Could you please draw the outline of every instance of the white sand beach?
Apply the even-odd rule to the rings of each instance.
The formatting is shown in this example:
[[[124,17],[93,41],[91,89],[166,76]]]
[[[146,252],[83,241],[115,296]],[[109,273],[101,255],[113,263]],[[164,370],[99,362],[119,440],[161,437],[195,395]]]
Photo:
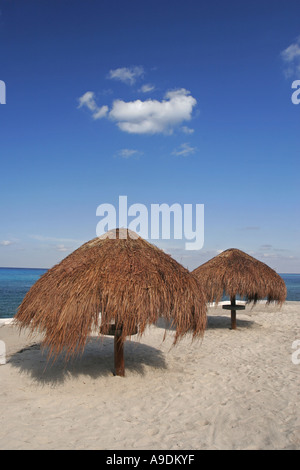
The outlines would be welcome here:
[[[238,313],[237,331],[230,330],[230,315],[220,307],[211,307],[208,312],[208,326],[202,341],[191,342],[191,336],[186,337],[172,348],[173,332],[169,329],[164,342],[164,325],[151,326],[141,338],[134,337],[125,344],[126,378],[113,376],[113,337],[91,337],[83,355],[70,363],[65,364],[62,358],[47,366],[47,355],[40,350],[41,336],[30,337],[24,332],[20,335],[12,324],[0,324],[0,340],[5,342],[7,349],[7,363],[0,366],[0,449],[124,449],[128,450],[231,449],[300,449],[300,390],[299,386],[300,364],[292,363],[293,342],[300,339],[300,302],[286,302],[282,308],[262,303]]]

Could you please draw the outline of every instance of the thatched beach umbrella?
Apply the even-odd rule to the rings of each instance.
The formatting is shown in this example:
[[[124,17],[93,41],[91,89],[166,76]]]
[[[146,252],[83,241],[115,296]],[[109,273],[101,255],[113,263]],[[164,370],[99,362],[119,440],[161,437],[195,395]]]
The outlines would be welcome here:
[[[196,278],[200,281],[209,302],[219,302],[224,293],[230,297],[231,305],[225,305],[222,307],[231,311],[231,325],[232,329],[236,329],[236,311],[245,308],[243,305],[236,305],[236,297],[238,294],[241,298],[245,298],[249,302],[256,302],[261,299],[267,298],[267,302],[277,302],[281,305],[285,301],[286,295],[286,287],[282,278],[272,269],[264,263],[238,249],[228,249],[197,268],[193,272]]]
[[[161,315],[172,321],[176,329],[174,343],[189,331],[193,331],[194,337],[203,335],[206,324],[206,308],[204,296],[200,283],[182,266],[164,252],[129,230],[118,229],[86,243],[44,274],[28,292],[19,308],[15,318],[20,327],[28,327],[45,333],[43,345],[49,347],[49,355],[55,357],[64,350],[67,358],[83,350],[89,335],[96,329],[101,334],[115,334],[115,375],[124,375],[123,345],[125,338],[137,332],[141,335],[147,326],[156,322]]]

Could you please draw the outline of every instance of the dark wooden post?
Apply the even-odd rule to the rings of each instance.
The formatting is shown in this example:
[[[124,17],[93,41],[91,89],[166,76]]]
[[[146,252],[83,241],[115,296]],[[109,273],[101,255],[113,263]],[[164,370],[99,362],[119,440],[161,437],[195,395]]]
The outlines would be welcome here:
[[[116,331],[114,337],[114,357],[115,375],[120,376],[125,376],[125,372],[124,353],[124,342],[122,337],[121,336],[121,332]]]
[[[231,313],[231,329],[236,329],[236,309],[233,308],[236,306],[236,300],[235,296],[233,297],[231,297],[231,308],[232,306]]]

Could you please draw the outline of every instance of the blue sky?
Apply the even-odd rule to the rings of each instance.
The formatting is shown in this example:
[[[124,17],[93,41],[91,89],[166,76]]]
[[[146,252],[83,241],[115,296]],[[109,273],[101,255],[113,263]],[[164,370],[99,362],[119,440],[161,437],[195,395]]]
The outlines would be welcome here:
[[[0,105],[1,202],[0,207],[0,266],[33,267],[50,267],[86,241],[96,236],[96,209],[102,202],[117,205],[119,195],[127,195],[129,204],[205,204],[205,242],[202,251],[188,251],[176,240],[153,241],[189,268],[193,269],[226,248],[239,248],[264,261],[279,272],[300,272],[299,172],[300,128],[300,107],[291,102],[293,80],[300,80],[300,5],[298,0],[226,1],[159,1],[81,0],[21,1],[1,0],[0,5],[0,79],[6,83],[6,105]]]

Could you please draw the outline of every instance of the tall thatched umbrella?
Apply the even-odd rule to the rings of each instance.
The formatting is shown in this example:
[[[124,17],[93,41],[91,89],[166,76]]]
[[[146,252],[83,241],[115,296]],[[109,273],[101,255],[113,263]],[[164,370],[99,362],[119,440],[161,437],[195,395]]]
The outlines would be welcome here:
[[[238,249],[228,249],[202,265],[195,269],[193,273],[201,283],[206,294],[208,301],[218,303],[222,297],[224,293],[230,297],[231,305],[222,307],[231,311],[231,323],[232,329],[236,329],[236,311],[245,307],[240,305],[236,305],[236,295],[246,298],[248,302],[257,302],[257,300],[267,298],[267,302],[277,302],[281,305],[285,301],[286,295],[286,287],[282,278],[270,267],[251,256]]]
[[[67,358],[84,349],[87,338],[95,328],[102,334],[115,334],[115,374],[124,375],[123,344],[126,337],[137,332],[143,333],[147,325],[155,323],[161,315],[172,321],[176,328],[174,343],[182,336],[192,329],[194,336],[202,336],[206,325],[206,310],[204,294],[199,282],[182,266],[161,250],[130,231],[118,229],[86,243],[44,274],[28,292],[19,308],[15,318],[20,327],[29,327],[46,333],[43,345],[48,347],[50,356],[55,356],[65,350]]]

